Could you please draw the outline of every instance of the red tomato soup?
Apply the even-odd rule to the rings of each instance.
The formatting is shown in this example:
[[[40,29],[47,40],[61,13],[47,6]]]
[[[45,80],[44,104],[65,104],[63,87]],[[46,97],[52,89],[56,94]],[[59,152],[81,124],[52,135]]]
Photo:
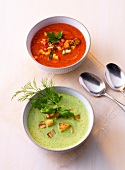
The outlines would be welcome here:
[[[57,68],[65,67],[73,64],[80,60],[84,54],[86,49],[86,42],[84,37],[82,33],[76,28],[75,27],[68,24],[61,23],[57,23],[55,24],[49,25],[39,30],[34,36],[31,43],[31,51],[33,56],[36,61],[46,66]]]

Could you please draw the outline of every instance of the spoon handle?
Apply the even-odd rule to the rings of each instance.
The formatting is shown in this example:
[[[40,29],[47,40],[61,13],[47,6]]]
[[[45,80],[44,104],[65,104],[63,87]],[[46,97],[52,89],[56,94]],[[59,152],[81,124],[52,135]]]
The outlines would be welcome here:
[[[106,93],[103,95],[111,99],[112,100],[125,111],[125,105],[124,105],[112,97]]]

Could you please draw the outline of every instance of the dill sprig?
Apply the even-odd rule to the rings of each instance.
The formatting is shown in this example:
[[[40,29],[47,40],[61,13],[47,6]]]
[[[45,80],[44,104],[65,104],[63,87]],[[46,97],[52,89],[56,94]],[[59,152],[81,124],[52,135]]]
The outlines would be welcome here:
[[[19,90],[15,92],[13,96],[12,95],[12,99],[16,97],[18,95],[22,95],[22,96],[18,98],[18,101],[30,100],[35,94],[41,93],[43,87],[44,88],[48,88],[54,86],[54,84],[51,79],[49,83],[48,80],[45,78],[41,80],[42,86],[42,88],[37,87],[37,85],[35,79],[34,79],[32,83],[30,81]]]

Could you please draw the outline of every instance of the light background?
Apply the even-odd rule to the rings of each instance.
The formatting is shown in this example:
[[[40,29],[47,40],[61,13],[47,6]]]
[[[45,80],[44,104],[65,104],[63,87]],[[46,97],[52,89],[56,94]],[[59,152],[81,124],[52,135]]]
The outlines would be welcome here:
[[[0,0],[0,64],[0,76],[1,80],[0,87],[0,135],[1,133],[0,142],[0,170],[38,170],[42,169],[49,170],[47,169],[55,170],[55,166],[50,166],[46,157],[40,158],[40,150],[30,143],[23,132],[20,112],[21,113],[25,104],[10,100],[13,93],[27,82],[35,77],[39,80],[43,75],[41,70],[35,66],[33,64],[30,60],[26,48],[26,38],[29,31],[34,24],[45,18],[52,16],[60,16],[60,15],[72,17],[83,23],[87,28],[91,36],[91,48],[90,50],[104,65],[110,62],[117,63],[123,70],[125,73],[125,1],[123,0],[49,0]],[[75,160],[65,167],[60,167],[60,169],[77,170],[125,170],[125,116],[122,115],[113,120],[113,121],[103,134],[99,135],[97,139],[85,153],[81,155]],[[120,93],[117,94],[117,100],[119,97]],[[122,103],[125,103],[124,98]]]

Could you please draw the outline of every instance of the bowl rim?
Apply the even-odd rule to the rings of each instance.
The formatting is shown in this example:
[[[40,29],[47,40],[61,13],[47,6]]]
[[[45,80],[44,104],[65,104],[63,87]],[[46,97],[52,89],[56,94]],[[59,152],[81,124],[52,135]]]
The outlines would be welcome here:
[[[62,90],[67,91],[69,92],[64,92],[65,93],[71,94],[72,95],[79,99],[85,106],[85,108],[86,106],[88,111],[88,106],[89,108],[89,113],[90,111],[89,117],[90,119],[90,115],[91,113],[92,118],[91,116],[91,122],[89,122],[89,126],[87,131],[86,133],[80,141],[72,146],[68,147],[69,148],[57,149],[52,149],[44,147],[39,144],[33,139],[28,130],[27,123],[25,125],[25,121],[27,121],[28,114],[27,112],[27,116],[25,119],[26,114],[25,116],[25,110],[28,106],[29,105],[30,105],[28,111],[30,110],[31,106],[31,105],[30,101],[27,101],[27,102],[23,109],[22,121],[24,132],[25,130],[25,134],[27,134],[27,136],[32,143],[33,143],[40,148],[41,148],[48,151],[57,152],[64,152],[72,150],[80,145],[87,139],[91,132],[93,128],[94,122],[94,112],[92,106],[86,97],[81,93],[76,90],[69,87],[61,86],[54,86],[58,92],[62,92],[64,91]],[[79,95],[83,100],[84,98],[84,101],[80,100],[79,97],[77,97],[71,93],[74,92],[74,93]],[[88,103],[87,104],[87,106],[86,105],[84,102]],[[34,97],[38,94],[35,95],[31,97]]]
[[[37,63],[38,65],[48,69],[60,70],[61,69],[69,68],[75,65],[76,65],[82,61],[87,55],[90,49],[91,45],[91,38],[90,34],[88,30],[84,24],[78,20],[74,18],[66,16],[50,16],[52,17],[48,17],[43,19],[35,24],[30,30],[27,36],[26,41],[26,47],[31,59]],[[42,22],[50,19],[54,19],[52,18],[67,18],[73,20],[78,23],[82,25],[85,29],[88,34],[89,42],[89,47],[82,57],[79,59],[81,60],[79,60],[73,64],[68,66],[56,68],[57,67],[52,67],[44,65],[36,61],[33,57],[33,56],[30,55],[28,48],[28,39],[31,32],[34,28]]]

